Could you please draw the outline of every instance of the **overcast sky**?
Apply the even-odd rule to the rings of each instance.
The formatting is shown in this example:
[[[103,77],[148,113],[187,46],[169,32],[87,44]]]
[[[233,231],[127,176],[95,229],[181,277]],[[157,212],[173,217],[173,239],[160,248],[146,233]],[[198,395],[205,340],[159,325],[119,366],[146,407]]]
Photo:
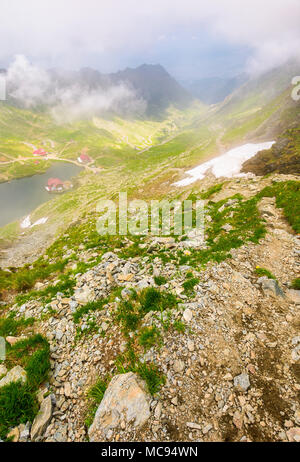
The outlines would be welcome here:
[[[223,76],[236,74],[246,69],[252,72],[260,72],[295,56],[300,55],[300,0],[32,0],[0,0],[0,67],[8,66],[16,54],[23,54],[36,64],[45,67],[62,66],[66,68],[75,68],[90,66],[105,72],[115,71],[129,66],[134,67],[144,63],[159,63],[165,66],[170,73],[180,80],[211,76]]]

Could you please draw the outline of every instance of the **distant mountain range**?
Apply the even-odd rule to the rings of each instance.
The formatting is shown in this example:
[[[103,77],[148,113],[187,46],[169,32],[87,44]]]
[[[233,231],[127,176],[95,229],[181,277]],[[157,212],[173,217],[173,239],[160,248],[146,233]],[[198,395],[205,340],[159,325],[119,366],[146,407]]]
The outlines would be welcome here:
[[[181,82],[184,87],[194,96],[206,104],[215,104],[221,102],[236,89],[242,85],[247,81],[246,73],[238,76],[230,78],[223,78],[217,77],[198,79],[200,80],[185,81]]]
[[[104,88],[122,83],[125,83],[129,88],[133,89],[138,96],[143,98],[147,103],[147,115],[161,115],[171,104],[180,109],[185,109],[195,98],[184,88],[160,65],[154,65],[144,64],[136,68],[129,68],[115,73],[105,74],[90,68],[84,68],[77,72],[67,72],[56,69],[51,70],[52,75],[62,83],[68,84],[76,81],[88,86],[91,89]]]

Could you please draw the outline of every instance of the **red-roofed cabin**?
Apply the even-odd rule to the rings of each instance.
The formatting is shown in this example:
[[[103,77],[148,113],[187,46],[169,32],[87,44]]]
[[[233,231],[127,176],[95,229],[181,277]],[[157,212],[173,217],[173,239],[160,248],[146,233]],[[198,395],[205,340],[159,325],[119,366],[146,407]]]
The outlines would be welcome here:
[[[60,191],[64,190],[64,184],[60,179],[56,178],[50,178],[48,181],[46,188],[46,190],[50,192],[53,191]]]
[[[92,162],[92,160],[87,154],[83,153],[78,157],[78,162],[85,164]]]
[[[43,149],[38,149],[34,151],[33,154],[35,156],[46,156],[48,153]]]

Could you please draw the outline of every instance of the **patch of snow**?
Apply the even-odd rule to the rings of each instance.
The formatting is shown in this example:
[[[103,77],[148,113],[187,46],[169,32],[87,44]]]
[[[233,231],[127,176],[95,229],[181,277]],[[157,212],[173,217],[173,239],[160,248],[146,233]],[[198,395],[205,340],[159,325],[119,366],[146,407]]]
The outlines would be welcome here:
[[[32,227],[44,224],[48,221],[48,217],[44,217],[40,219],[33,223],[31,226]]]
[[[31,223],[30,216],[27,216],[21,223],[21,225],[20,225],[22,229],[25,229],[31,227]]]
[[[249,143],[230,150],[224,154],[200,165],[186,172],[191,177],[179,181],[173,184],[175,186],[186,186],[200,179],[204,178],[206,174],[210,169],[216,178],[223,177],[232,177],[238,175],[244,162],[245,162],[262,150],[270,149],[275,142],[276,141],[270,141],[272,142],[256,143],[257,144]]]
[[[31,221],[30,216],[27,216],[21,223],[21,225],[20,225],[22,229],[32,228],[32,227],[44,224],[48,221],[48,217],[44,217],[38,220],[32,224],[31,225]]]

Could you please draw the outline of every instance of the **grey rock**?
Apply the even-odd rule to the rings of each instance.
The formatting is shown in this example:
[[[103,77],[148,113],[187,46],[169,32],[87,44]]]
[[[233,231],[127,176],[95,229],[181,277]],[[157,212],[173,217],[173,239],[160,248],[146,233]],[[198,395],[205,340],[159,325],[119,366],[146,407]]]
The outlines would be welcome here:
[[[190,322],[192,320],[193,316],[193,315],[192,311],[188,308],[184,311],[183,315],[183,319],[187,322]]]
[[[109,430],[119,427],[122,421],[126,421],[127,425],[132,425],[136,428],[142,427],[150,416],[150,406],[151,398],[147,391],[146,383],[139,378],[136,374],[129,372],[129,373],[117,375],[113,378],[108,387],[97,411],[93,422],[88,432],[90,441],[102,441]]]
[[[63,336],[63,332],[61,330],[57,329],[55,335],[56,339],[59,341],[61,340]]]
[[[78,303],[74,300],[71,300],[69,304],[71,312],[73,313],[75,312],[77,307],[78,307]]]
[[[48,396],[42,401],[41,406],[39,412],[35,418],[31,429],[31,438],[33,441],[42,436],[46,430],[51,420],[52,416],[52,401],[51,396]]]
[[[298,344],[292,351],[292,357],[293,361],[299,361],[300,359],[300,344]]]
[[[243,373],[235,377],[234,378],[234,385],[235,387],[244,391],[247,391],[250,386],[250,383],[248,374],[244,373]]]
[[[185,369],[185,365],[183,361],[181,360],[175,360],[173,367],[173,368],[176,373],[180,373],[181,372]]]
[[[279,296],[284,297],[284,294],[282,290],[279,286],[277,281],[273,279],[269,279],[267,278],[261,280],[261,287],[264,293],[266,294],[270,294],[274,296]]]
[[[79,289],[76,289],[74,295],[74,296],[77,302],[82,303],[80,304],[85,304],[93,300],[93,295],[91,291],[87,285],[86,287],[86,285]]]
[[[25,442],[29,439],[31,426],[30,422],[27,422],[24,429],[20,432],[20,437],[19,441],[21,442]]]
[[[13,382],[16,382],[20,380],[24,383],[25,383],[27,377],[26,372],[21,366],[16,366],[8,372],[5,377],[3,377],[0,381],[0,388]]]
[[[103,260],[114,260],[118,259],[118,256],[112,252],[107,252],[103,254],[102,259]]]

